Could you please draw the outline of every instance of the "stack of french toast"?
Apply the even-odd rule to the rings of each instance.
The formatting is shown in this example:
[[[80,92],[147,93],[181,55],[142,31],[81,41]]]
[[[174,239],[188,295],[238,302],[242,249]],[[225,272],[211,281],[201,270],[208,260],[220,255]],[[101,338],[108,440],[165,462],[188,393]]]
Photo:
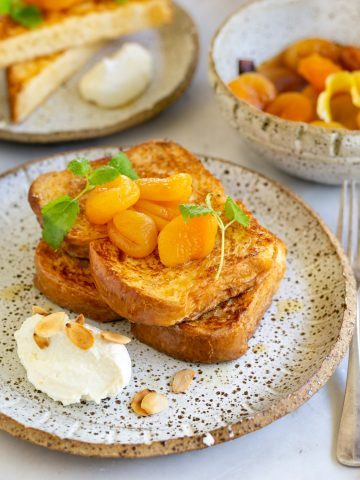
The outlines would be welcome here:
[[[168,355],[187,361],[210,363],[238,358],[246,352],[248,343],[278,288],[286,268],[286,248],[282,241],[262,226],[258,222],[240,201],[235,201],[247,219],[246,227],[235,223],[227,228],[225,248],[222,253],[221,234],[215,232],[214,243],[210,254],[173,266],[163,263],[159,244],[151,253],[140,259],[128,254],[110,239],[106,225],[92,223],[86,213],[87,194],[80,201],[79,216],[59,248],[55,249],[42,240],[38,245],[35,256],[36,275],[35,284],[49,299],[57,304],[101,322],[125,319],[131,322],[132,333],[140,341]],[[206,204],[210,192],[216,211],[223,207],[226,197],[223,186],[204,166],[198,158],[177,144],[165,141],[149,141],[126,150],[126,154],[140,179],[165,179],[180,173],[192,177],[191,196],[185,202],[200,206]],[[84,187],[84,179],[67,170],[42,174],[33,182],[29,191],[29,202],[40,223],[43,224],[44,207],[55,199],[65,195],[75,198]],[[98,169],[109,164],[110,157],[92,161],[92,169]],[[175,243],[167,246],[170,257],[177,247]],[[221,275],[216,275],[219,263],[222,263]],[[136,204],[128,211],[138,209]],[[163,232],[161,223],[159,239]],[[136,243],[136,235],[130,238]]]
[[[80,69],[106,42],[124,35],[146,29],[159,26],[172,20],[171,0],[16,0],[5,1],[7,8],[0,6],[0,68],[6,68],[10,114],[11,120],[16,123],[22,122],[53,92]]]

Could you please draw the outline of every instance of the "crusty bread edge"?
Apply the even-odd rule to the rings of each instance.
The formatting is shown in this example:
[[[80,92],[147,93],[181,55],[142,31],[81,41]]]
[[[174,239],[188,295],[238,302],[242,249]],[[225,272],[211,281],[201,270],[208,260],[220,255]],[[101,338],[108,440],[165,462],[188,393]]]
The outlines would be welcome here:
[[[38,107],[63,83],[82,67],[103,44],[97,44],[92,46],[87,46],[71,49],[63,52],[57,57],[52,60],[49,60],[49,64],[35,76],[30,79],[26,82],[22,83],[16,79],[16,69],[21,68],[22,63],[13,65],[8,68],[6,73],[11,120],[16,123],[21,123]]]
[[[132,324],[132,334],[140,341],[163,353],[178,359],[190,362],[211,363],[234,360],[245,354],[248,348],[248,339],[252,337],[264,314],[271,304],[273,297],[278,289],[286,269],[286,247],[279,239],[277,243],[276,256],[273,267],[263,275],[258,285],[241,295],[254,295],[249,305],[244,312],[239,312],[239,317],[235,325],[225,326],[219,330],[206,332],[198,331],[194,333],[193,329],[183,329],[184,323],[170,327],[163,327],[148,325]],[[236,303],[236,298],[232,299]]]
[[[42,26],[25,32],[18,35],[0,40],[0,68],[6,67],[12,64],[29,60],[37,57],[44,56],[60,51],[93,43],[101,40],[112,39],[141,30],[159,26],[170,21],[172,17],[171,0],[149,0],[145,2],[129,2],[111,10],[86,14],[82,16],[70,16],[61,22]]]

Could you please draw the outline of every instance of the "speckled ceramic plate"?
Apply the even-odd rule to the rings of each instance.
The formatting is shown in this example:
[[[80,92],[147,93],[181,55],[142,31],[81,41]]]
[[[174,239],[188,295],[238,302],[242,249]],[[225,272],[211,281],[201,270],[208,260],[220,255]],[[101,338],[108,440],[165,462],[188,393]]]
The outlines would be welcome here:
[[[100,137],[120,131],[148,120],[167,108],[182,95],[190,83],[197,64],[198,54],[198,37],[196,28],[190,16],[179,6],[174,5],[174,20],[172,24],[124,37],[107,45],[83,68],[63,86],[58,89],[49,99],[21,124],[17,125],[9,123],[7,92],[4,72],[0,72],[0,118],[0,138],[21,142],[47,143]],[[126,41],[136,41],[148,48],[153,55],[155,66],[155,73],[149,88],[135,101],[125,107],[111,110],[99,108],[82,100],[78,92],[78,82],[85,72],[102,57],[117,50]]]
[[[222,180],[229,194],[243,199],[260,221],[283,239],[288,247],[288,269],[280,290],[250,344],[249,352],[237,361],[213,365],[188,365],[159,353],[135,340],[128,346],[133,365],[132,383],[114,400],[105,400],[99,405],[88,403],[65,407],[37,391],[29,383],[16,354],[14,333],[28,314],[32,304],[48,305],[48,301],[33,287],[33,252],[40,236],[39,226],[27,203],[27,192],[31,181],[40,173],[63,168],[68,161],[78,155],[93,159],[116,153],[116,148],[98,148],[59,155],[33,163],[8,173],[0,178],[1,225],[0,240],[0,315],[3,323],[0,350],[0,428],[16,436],[50,448],[77,454],[122,457],[136,457],[166,454],[201,448],[237,437],[262,427],[293,410],[309,399],[330,377],[348,347],[354,323],[355,290],[351,270],[336,240],[313,211],[286,189],[259,174],[234,164],[217,159],[201,157],[208,168]],[[167,393],[170,405],[168,411],[153,417],[137,417],[128,406],[134,393],[146,387]],[[169,382],[175,371],[190,366],[196,370],[196,379],[186,395],[175,395],[169,392]],[[125,321],[111,324],[114,331],[130,334]]]

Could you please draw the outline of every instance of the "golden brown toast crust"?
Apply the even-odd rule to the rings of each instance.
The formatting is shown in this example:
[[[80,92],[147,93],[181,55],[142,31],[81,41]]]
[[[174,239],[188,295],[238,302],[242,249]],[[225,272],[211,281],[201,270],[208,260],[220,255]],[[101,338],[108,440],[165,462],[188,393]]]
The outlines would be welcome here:
[[[148,325],[132,324],[132,332],[137,339],[159,351],[181,360],[205,363],[212,363],[233,360],[245,354],[248,348],[248,340],[254,333],[265,312],[271,303],[273,296],[277,291],[286,269],[286,248],[279,240],[277,252],[277,257],[272,268],[260,277],[256,285],[244,293],[221,304],[195,321],[186,321],[171,327],[163,327]]]
[[[89,264],[88,260],[82,260],[70,257],[61,250],[55,252],[41,240],[36,250],[35,257],[35,265],[36,269],[35,284],[38,289],[53,302],[63,307],[78,313],[82,313],[88,317],[103,322],[111,321],[119,319],[118,315],[110,309],[102,299],[97,291],[93,280],[91,276]]]
[[[227,232],[225,263],[219,280],[215,280],[216,271],[220,261],[221,248],[219,235],[214,250],[205,259],[192,261],[178,267],[165,267],[160,261],[157,251],[143,259],[136,259],[126,256],[107,239],[95,241],[90,244],[90,261],[92,274],[99,292],[110,307],[120,315],[135,323],[164,326],[170,326],[189,318],[194,319],[222,302],[243,292],[254,285],[258,276],[269,269],[273,262],[277,238],[259,224],[249,212],[250,224],[248,228],[237,226],[230,227]]]
[[[15,22],[8,15],[0,15],[0,68],[57,52],[94,43],[100,40],[112,39],[138,31],[159,26],[171,21],[172,15],[171,0],[129,0],[122,5],[113,0],[87,0],[68,9],[56,12],[43,12],[44,21],[37,28],[29,29]]]
[[[190,173],[193,179],[194,194],[191,201],[202,203],[210,190],[215,197],[222,198],[224,190],[221,184],[202,164],[193,154],[174,142],[158,141],[150,141],[131,148],[126,151],[127,154],[140,177],[158,177],[162,178],[177,173]],[[31,185],[28,196],[29,202],[41,224],[41,209],[48,202],[64,194],[75,196],[84,188],[84,180],[66,170],[59,172],[49,172],[38,177]],[[67,235],[63,247],[71,255],[83,258],[87,258],[89,254],[88,250],[90,241],[106,237],[107,233],[106,226],[97,226],[89,223],[84,213],[84,207],[87,197],[83,197],[80,202],[81,213],[72,231]],[[110,159],[106,158],[91,163],[95,168],[107,164]]]

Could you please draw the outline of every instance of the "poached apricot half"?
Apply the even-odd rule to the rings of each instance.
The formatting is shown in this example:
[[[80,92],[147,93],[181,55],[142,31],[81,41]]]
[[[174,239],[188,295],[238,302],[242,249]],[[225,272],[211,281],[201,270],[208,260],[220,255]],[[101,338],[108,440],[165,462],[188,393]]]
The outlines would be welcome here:
[[[228,87],[235,96],[251,104],[260,109],[262,109],[276,97],[277,90],[274,85],[266,76],[259,73],[245,73],[232,80],[228,85]]]
[[[303,58],[316,53],[335,62],[339,61],[340,53],[340,48],[334,42],[319,38],[307,38],[298,41],[289,46],[284,52],[282,56],[283,63],[289,68],[293,70],[297,70],[299,63]]]
[[[144,258],[153,252],[157,244],[158,231],[153,219],[147,215],[133,210],[125,210],[115,215],[112,220],[108,223],[108,234],[111,241],[115,245],[126,254],[135,258]]]
[[[140,197],[142,200],[161,201],[186,201],[190,196],[192,192],[192,175],[185,173],[178,173],[165,178],[142,178],[135,181],[140,190]]]
[[[278,116],[283,119],[295,121],[309,122],[313,119],[314,109],[311,100],[303,94],[295,92],[288,92],[278,95],[276,98],[268,107],[266,111],[271,114]]]
[[[340,67],[329,59],[322,56],[316,53],[311,55],[300,60],[298,67],[298,73],[304,77],[316,90],[321,91],[325,89],[327,77],[332,74],[341,71]]]
[[[179,204],[178,202],[158,202],[147,200],[140,200],[132,207],[137,211],[144,213],[149,216],[153,219],[159,231],[160,231],[168,224],[170,220],[180,215]]]
[[[127,177],[120,174],[114,181],[95,188],[87,197],[85,205],[85,212],[86,216],[91,223],[99,225],[106,224],[113,218],[116,213],[123,211],[135,204],[139,198],[140,194],[140,190],[136,183]]]
[[[171,267],[183,264],[191,260],[201,259],[210,254],[215,245],[218,225],[214,217],[210,215],[191,218],[186,223],[182,216],[178,216],[167,224],[160,233],[158,239],[158,249],[161,262],[167,267]]]

